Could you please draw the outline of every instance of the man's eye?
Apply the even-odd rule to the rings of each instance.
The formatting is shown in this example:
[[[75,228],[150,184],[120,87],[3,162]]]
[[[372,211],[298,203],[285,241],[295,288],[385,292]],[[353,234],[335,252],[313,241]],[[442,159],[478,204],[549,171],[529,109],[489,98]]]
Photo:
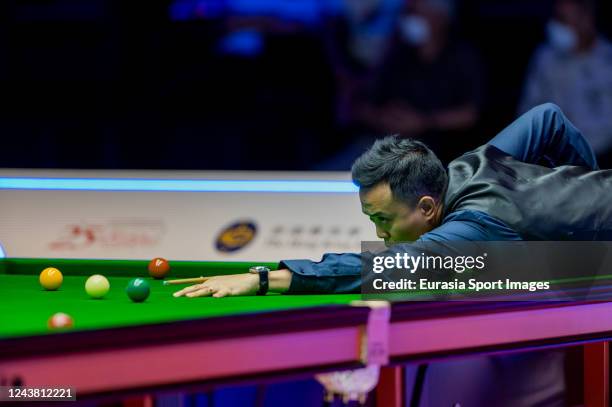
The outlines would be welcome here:
[[[390,219],[384,218],[374,217],[370,217],[370,219],[373,223],[378,224],[387,224],[389,220]]]

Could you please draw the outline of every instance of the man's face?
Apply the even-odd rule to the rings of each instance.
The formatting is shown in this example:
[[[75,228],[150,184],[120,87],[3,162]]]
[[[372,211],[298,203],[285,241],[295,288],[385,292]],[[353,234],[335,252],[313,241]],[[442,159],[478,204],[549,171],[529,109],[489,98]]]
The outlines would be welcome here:
[[[438,7],[434,6],[427,0],[412,0],[406,10],[410,12],[411,14],[423,17],[428,23],[433,31],[438,32],[445,30],[449,22],[448,12]]]
[[[571,0],[558,0],[555,4],[555,18],[560,22],[570,27],[581,37],[590,34],[594,29],[594,17],[587,9]]]
[[[378,237],[385,240],[387,246],[400,242],[413,241],[436,226],[437,207],[432,197],[422,197],[414,208],[393,198],[392,192],[388,183],[381,183],[367,190],[360,190],[360,197],[363,213],[369,217],[375,225]]]

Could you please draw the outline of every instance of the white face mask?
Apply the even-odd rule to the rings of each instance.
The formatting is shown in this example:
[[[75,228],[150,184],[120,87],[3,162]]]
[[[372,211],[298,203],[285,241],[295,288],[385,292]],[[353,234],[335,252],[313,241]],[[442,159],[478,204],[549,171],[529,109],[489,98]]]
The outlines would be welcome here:
[[[547,31],[548,39],[552,47],[563,52],[569,52],[575,49],[578,41],[577,35],[573,29],[566,25],[552,19],[547,26]]]
[[[430,25],[424,17],[416,15],[409,15],[404,17],[400,21],[400,31],[405,41],[412,45],[417,46],[423,45],[425,43],[430,39],[431,33]]]

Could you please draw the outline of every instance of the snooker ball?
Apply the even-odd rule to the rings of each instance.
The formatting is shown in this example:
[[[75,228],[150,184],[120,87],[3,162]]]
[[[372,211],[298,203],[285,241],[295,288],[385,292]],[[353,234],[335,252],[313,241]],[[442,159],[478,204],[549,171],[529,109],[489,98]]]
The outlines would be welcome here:
[[[88,278],[85,284],[85,290],[88,295],[93,298],[98,299],[104,297],[108,292],[110,288],[110,284],[107,278],[99,274],[95,274]]]
[[[57,269],[52,267],[48,267],[41,272],[39,277],[39,281],[43,288],[47,290],[54,290],[58,289],[61,285],[63,280],[63,276],[61,272]]]
[[[149,275],[154,278],[159,279],[165,278],[170,269],[169,263],[166,259],[162,258],[154,258],[149,262],[148,267]]]
[[[67,314],[59,312],[52,315],[49,319],[47,324],[49,329],[53,329],[72,328],[73,326],[73,319]]]
[[[126,292],[130,299],[135,302],[141,302],[145,300],[149,296],[150,290],[149,285],[144,279],[140,278],[137,278],[130,280],[127,286]]]

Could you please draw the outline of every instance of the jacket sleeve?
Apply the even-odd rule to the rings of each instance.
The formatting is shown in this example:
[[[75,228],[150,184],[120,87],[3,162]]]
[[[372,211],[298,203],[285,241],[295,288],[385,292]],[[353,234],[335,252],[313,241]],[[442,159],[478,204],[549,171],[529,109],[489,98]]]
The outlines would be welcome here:
[[[356,293],[360,292],[361,280],[361,255],[354,253],[335,254],[329,253],[324,255],[320,262],[315,262],[308,260],[285,260],[280,262],[279,267],[289,269],[292,273],[292,280],[287,294],[324,293]]]
[[[592,170],[598,169],[596,158],[591,147],[580,131],[571,123],[558,106],[551,103],[546,103],[535,107],[522,115],[492,139],[489,143],[522,162],[537,164],[544,164],[551,167],[566,165],[584,166]]]
[[[359,293],[361,289],[362,278],[361,274],[362,260],[362,254],[347,253],[343,254],[325,254],[319,263],[308,260],[285,260],[280,262],[279,267],[289,269],[292,273],[292,280],[287,294],[342,293]],[[483,213],[472,211],[460,211],[451,215],[442,225],[423,235],[415,243],[404,243],[395,245],[386,250],[385,255],[392,255],[396,253],[407,253],[418,256],[423,249],[419,244],[452,241],[480,241],[503,240],[519,240],[520,238],[516,233],[497,220]]]
[[[290,286],[286,294],[360,293],[363,279],[376,278],[391,279],[391,275],[376,275],[369,273],[363,277],[361,271],[363,258],[364,262],[371,265],[371,256],[386,256],[395,257],[396,253],[402,256],[406,253],[412,256],[419,256],[423,251],[423,240],[411,243],[402,243],[394,245],[381,252],[375,254],[367,252],[361,254],[325,254],[320,262],[314,262],[306,260],[285,260],[280,263],[280,268],[287,268],[292,271],[292,278]]]

